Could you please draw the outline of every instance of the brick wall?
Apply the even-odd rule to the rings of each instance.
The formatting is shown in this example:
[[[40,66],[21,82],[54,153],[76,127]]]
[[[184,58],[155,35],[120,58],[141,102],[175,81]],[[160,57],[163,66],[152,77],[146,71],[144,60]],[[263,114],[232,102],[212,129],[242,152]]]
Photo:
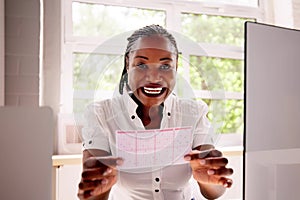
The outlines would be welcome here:
[[[39,0],[5,0],[5,105],[20,106],[24,105],[37,106],[39,105],[39,43],[40,11],[40,7]]]

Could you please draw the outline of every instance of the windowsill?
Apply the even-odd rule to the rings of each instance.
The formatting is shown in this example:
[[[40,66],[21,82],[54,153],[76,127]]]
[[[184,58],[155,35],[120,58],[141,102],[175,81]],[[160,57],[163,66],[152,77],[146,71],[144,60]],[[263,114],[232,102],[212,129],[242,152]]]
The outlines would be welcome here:
[[[55,167],[60,167],[64,165],[81,165],[82,161],[82,155],[80,154],[74,154],[72,155],[53,155],[52,158],[52,166]],[[243,147],[241,146],[234,146],[230,147],[225,147],[218,149],[222,151],[225,157],[238,156],[243,156]]]
[[[52,166],[55,167],[59,167],[65,165],[80,165],[82,162],[82,155],[80,154],[74,154],[72,155],[53,155],[52,158]]]

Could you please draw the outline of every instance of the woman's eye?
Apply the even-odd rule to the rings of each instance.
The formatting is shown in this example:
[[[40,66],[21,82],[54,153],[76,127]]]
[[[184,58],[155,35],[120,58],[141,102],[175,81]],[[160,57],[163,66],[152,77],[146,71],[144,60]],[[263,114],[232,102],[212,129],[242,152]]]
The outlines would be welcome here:
[[[147,69],[149,67],[145,64],[141,63],[136,65],[139,69]]]
[[[160,66],[160,69],[163,70],[168,70],[172,67],[168,64],[164,64]]]

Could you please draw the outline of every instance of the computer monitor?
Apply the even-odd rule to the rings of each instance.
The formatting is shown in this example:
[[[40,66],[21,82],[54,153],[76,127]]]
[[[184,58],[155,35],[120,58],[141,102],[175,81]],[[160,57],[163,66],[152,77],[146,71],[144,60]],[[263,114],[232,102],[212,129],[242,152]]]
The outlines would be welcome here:
[[[249,200],[280,200],[284,199],[297,200],[300,198],[300,119],[300,31],[266,24],[251,22],[246,22],[245,27],[245,64],[246,68],[245,81],[245,110],[244,161],[244,199]]]
[[[0,107],[0,178],[1,182],[0,193],[0,199],[7,200],[17,200],[21,199],[28,200],[52,200],[52,165],[53,143],[54,133],[53,118],[53,114],[50,108],[44,107]]]

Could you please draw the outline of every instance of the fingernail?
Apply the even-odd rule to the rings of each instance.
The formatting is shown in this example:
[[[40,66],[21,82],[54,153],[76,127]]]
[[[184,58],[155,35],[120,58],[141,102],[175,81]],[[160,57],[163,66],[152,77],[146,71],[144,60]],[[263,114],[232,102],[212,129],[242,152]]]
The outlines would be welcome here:
[[[95,192],[93,191],[91,191],[90,194],[92,196],[94,196]]]
[[[232,183],[232,181],[231,180],[227,180],[225,184],[224,182],[224,187],[229,188],[231,187]]]
[[[232,181],[231,180],[227,180],[227,182],[225,184],[227,188],[230,188],[232,185]]]
[[[215,174],[215,171],[211,169],[207,171],[208,176],[209,175],[211,175]]]
[[[206,161],[205,160],[201,160],[198,162],[202,165],[205,165],[206,163]]]
[[[117,165],[120,166],[123,164],[123,160],[121,159],[117,159],[116,162]]]
[[[108,182],[108,180],[106,179],[102,179],[101,183],[102,185],[106,185]]]
[[[112,171],[111,167],[110,169],[109,167],[103,174],[103,176],[105,176],[111,173]]]
[[[191,160],[191,156],[186,156],[183,158],[187,161],[190,161]]]

